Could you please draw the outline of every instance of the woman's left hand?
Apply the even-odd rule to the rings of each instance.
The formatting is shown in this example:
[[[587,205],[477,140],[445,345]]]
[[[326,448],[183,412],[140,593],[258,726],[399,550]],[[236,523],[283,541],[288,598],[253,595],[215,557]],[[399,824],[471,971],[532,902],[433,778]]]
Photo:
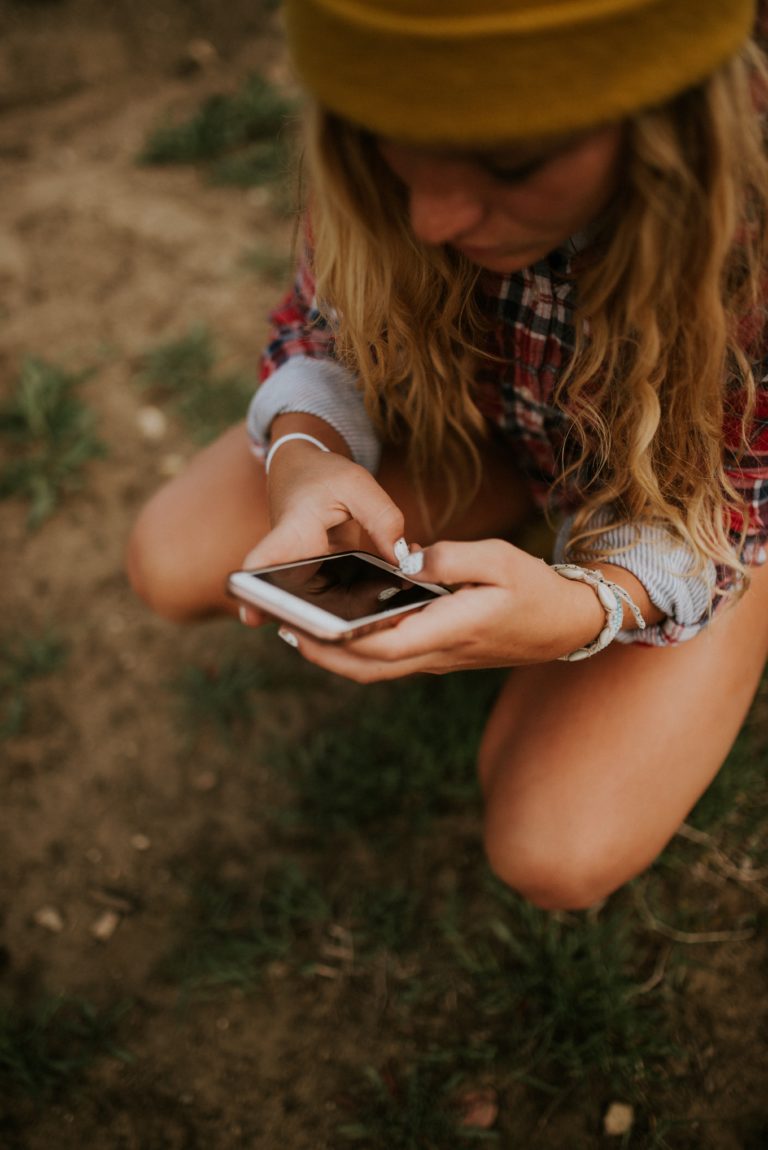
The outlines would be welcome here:
[[[457,587],[453,594],[433,601],[419,611],[404,616],[394,626],[339,644],[324,643],[289,628],[302,654],[312,663],[359,682],[388,680],[420,672],[440,674],[458,670],[510,666],[550,661],[595,639],[605,622],[605,614],[592,588],[563,578],[544,562],[499,539],[468,543],[442,542],[426,549],[418,580]]]

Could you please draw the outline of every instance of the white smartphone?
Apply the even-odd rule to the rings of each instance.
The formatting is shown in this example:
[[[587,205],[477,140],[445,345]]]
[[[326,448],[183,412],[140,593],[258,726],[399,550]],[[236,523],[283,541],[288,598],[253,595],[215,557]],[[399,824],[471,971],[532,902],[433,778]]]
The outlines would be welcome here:
[[[227,589],[231,595],[324,641],[338,642],[390,624],[403,614],[417,610],[436,598],[451,593],[448,588],[433,584],[417,582],[402,575],[396,567],[373,555],[362,551],[349,551],[251,571],[235,571],[228,576]]]

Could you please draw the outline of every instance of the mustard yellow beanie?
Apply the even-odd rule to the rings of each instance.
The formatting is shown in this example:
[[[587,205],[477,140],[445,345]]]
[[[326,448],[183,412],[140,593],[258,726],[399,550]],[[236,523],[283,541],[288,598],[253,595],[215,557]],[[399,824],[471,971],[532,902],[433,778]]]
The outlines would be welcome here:
[[[289,42],[300,79],[324,107],[378,134],[407,141],[440,143],[492,142],[568,131],[617,119],[666,99],[699,81],[740,48],[749,35],[754,19],[754,0],[285,0]]]

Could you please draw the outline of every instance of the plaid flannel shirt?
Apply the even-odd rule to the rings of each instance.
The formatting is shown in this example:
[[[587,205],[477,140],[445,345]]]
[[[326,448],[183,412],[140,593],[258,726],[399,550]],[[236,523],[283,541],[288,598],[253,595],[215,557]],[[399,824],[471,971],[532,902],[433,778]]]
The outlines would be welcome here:
[[[488,347],[494,358],[483,361],[476,376],[475,400],[480,411],[508,440],[537,504],[567,514],[576,508],[573,493],[556,481],[568,452],[570,421],[566,406],[555,406],[554,396],[559,377],[573,354],[575,285],[572,275],[573,254],[562,248],[523,271],[505,275],[486,275],[479,286],[480,301],[492,324]],[[747,518],[746,542],[741,557],[750,565],[765,562],[764,544],[768,538],[768,356],[754,367],[759,389],[748,453],[740,448],[740,422],[738,410],[730,414],[724,427],[725,461],[728,478],[744,500]],[[292,288],[272,316],[272,337],[262,358],[261,379],[265,381],[292,359],[332,361],[334,357],[334,331],[319,310],[309,259],[304,256]],[[659,625],[625,635],[625,640],[666,646],[694,636],[709,620],[711,607],[732,584],[733,572],[728,568],[714,569],[707,601],[697,620],[681,622],[671,614]],[[653,582],[629,562],[618,557],[616,561],[633,571],[647,587]],[[737,538],[744,523],[734,514],[729,526]],[[620,530],[612,545],[626,546],[632,538]]]

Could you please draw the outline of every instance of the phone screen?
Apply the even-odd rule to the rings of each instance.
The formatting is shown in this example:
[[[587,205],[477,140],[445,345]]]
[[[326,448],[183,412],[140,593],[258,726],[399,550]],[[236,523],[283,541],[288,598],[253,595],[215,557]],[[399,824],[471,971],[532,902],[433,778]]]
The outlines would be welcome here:
[[[439,597],[438,593],[385,570],[357,555],[342,554],[314,560],[269,572],[261,572],[253,577],[271,584],[346,621],[350,621],[397,609],[425,603]]]

